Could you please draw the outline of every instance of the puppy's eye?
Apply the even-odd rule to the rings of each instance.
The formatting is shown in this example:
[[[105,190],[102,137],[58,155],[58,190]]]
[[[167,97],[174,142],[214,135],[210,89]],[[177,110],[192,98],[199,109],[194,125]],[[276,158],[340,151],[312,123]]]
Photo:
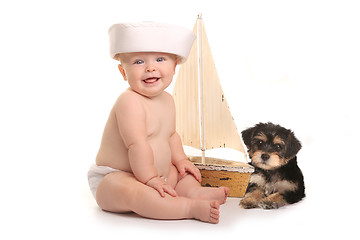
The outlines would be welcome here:
[[[276,151],[280,151],[282,148],[283,147],[279,144],[275,144],[274,146]]]
[[[257,143],[257,145],[262,146],[264,142],[262,140],[258,140]]]

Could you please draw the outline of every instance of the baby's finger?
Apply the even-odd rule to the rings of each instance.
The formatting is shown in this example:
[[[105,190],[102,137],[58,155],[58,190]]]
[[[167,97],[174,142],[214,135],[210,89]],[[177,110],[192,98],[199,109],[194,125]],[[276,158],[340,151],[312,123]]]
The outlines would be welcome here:
[[[196,178],[200,183],[201,181],[201,173],[199,169],[195,167],[195,174]]]
[[[199,169],[195,167],[193,168],[189,168],[188,171],[194,176],[197,181],[201,182],[201,174]]]
[[[179,172],[181,176],[184,176],[186,172],[187,171],[183,168],[179,168]]]
[[[168,185],[166,185],[166,189],[164,186],[164,190],[170,195],[174,197],[178,196],[177,195],[176,191],[170,186]]]
[[[159,193],[161,197],[165,197],[165,193],[164,189],[160,186],[159,185],[156,189]]]

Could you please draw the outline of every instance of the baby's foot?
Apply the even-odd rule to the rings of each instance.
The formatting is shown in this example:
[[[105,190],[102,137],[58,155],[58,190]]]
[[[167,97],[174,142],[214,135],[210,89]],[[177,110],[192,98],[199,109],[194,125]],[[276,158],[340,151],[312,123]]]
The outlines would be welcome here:
[[[215,187],[202,187],[197,190],[199,191],[194,192],[192,198],[194,199],[209,200],[213,200],[217,201],[221,204],[223,204],[225,203],[229,193],[229,188],[225,187],[213,188]]]
[[[206,222],[213,223],[215,224],[219,222],[220,214],[219,207],[220,209],[220,204],[216,201],[196,200],[193,201],[191,212],[192,211],[193,218]]]

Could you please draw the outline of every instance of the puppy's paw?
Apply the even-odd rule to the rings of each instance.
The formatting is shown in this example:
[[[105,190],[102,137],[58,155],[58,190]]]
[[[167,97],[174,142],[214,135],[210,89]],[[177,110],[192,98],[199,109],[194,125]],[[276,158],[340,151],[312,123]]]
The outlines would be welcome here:
[[[259,202],[258,206],[263,209],[276,209],[280,207],[280,204],[274,201],[272,201],[268,199],[265,198],[263,199]]]
[[[258,206],[259,202],[256,200],[252,198],[244,198],[244,200],[243,198],[239,204],[241,207],[245,209],[258,208]]]

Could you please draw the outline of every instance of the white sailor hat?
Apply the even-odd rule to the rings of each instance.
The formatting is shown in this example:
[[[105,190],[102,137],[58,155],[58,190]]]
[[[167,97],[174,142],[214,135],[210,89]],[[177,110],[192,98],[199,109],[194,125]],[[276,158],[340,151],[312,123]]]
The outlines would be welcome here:
[[[116,55],[120,53],[139,52],[162,52],[174,54],[178,56],[178,64],[184,63],[188,56],[195,38],[195,34],[191,31],[185,28],[168,24],[152,22],[140,22],[138,23],[127,23],[115,24],[110,27],[108,33],[109,33],[110,47],[110,54],[112,58],[116,59]]]

